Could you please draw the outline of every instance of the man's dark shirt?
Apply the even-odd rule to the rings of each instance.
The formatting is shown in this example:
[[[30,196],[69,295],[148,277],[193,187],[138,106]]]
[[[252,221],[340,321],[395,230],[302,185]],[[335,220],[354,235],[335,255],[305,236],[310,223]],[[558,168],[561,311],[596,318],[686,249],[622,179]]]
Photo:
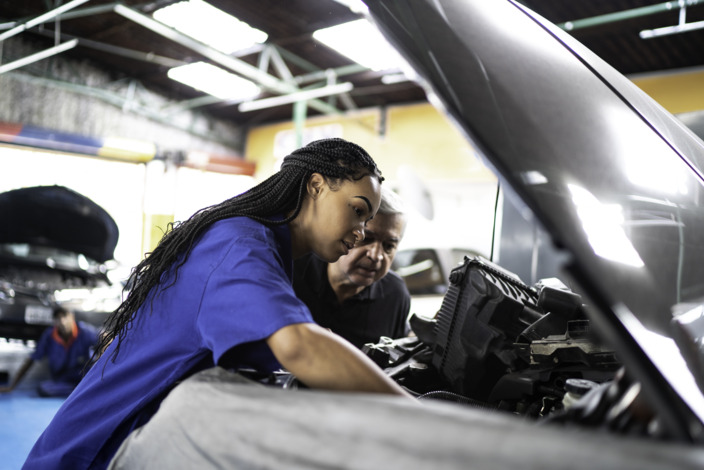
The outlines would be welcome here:
[[[381,279],[340,304],[328,280],[327,271],[327,263],[311,254],[294,261],[293,286],[296,294],[309,308],[316,323],[323,327],[328,328],[360,348],[366,343],[377,343],[382,335],[397,339],[408,335],[407,319],[410,308],[410,295],[404,282],[396,273],[390,271]]]

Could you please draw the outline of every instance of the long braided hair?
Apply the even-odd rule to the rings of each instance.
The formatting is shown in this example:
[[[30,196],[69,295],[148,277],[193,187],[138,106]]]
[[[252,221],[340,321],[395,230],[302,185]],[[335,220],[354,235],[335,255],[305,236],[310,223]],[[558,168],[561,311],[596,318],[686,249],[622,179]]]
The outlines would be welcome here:
[[[171,224],[155,249],[133,269],[126,285],[131,288],[127,297],[106,321],[104,333],[95,349],[96,354],[100,354],[116,339],[117,343],[112,355],[114,362],[127,331],[132,327],[138,310],[147,299],[151,291],[157,287],[163,274],[174,267],[174,280],[170,285],[158,287],[163,290],[173,285],[179,268],[184,264],[197,239],[214,223],[220,220],[237,216],[245,216],[269,226],[286,224],[296,218],[300,211],[309,178],[314,172],[323,175],[331,187],[343,180],[358,180],[366,176],[373,176],[383,181],[380,171],[373,160],[363,148],[355,144],[339,138],[332,138],[315,141],[293,152],[284,158],[280,171],[244,193],[198,211],[187,220],[177,224]],[[286,218],[271,221],[271,217],[283,214]]]

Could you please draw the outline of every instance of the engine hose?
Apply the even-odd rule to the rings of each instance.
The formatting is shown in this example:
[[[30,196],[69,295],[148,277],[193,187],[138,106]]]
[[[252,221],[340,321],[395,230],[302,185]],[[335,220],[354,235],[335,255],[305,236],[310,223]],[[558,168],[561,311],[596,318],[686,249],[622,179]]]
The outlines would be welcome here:
[[[409,351],[407,351],[400,356],[397,360],[387,366],[388,367],[395,367],[395,366],[403,363],[409,359],[413,357],[418,353],[424,349],[431,349],[426,344],[421,342],[415,346]]]
[[[428,399],[436,399],[455,402],[458,403],[470,405],[474,407],[489,410],[496,410],[496,408],[480,401],[451,392],[445,391],[430,391],[418,397],[419,400]]]

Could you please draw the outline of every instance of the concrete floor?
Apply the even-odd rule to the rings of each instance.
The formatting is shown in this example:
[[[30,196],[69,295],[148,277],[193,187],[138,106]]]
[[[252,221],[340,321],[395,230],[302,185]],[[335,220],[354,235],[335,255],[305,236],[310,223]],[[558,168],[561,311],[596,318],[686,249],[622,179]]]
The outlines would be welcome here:
[[[4,470],[19,470],[36,440],[50,421],[63,402],[64,398],[44,398],[39,396],[36,391],[36,387],[39,381],[48,376],[48,370],[45,363],[34,363],[32,368],[13,392],[0,394],[0,467]],[[33,347],[0,339],[0,384],[5,386],[14,375],[26,357],[33,351]]]

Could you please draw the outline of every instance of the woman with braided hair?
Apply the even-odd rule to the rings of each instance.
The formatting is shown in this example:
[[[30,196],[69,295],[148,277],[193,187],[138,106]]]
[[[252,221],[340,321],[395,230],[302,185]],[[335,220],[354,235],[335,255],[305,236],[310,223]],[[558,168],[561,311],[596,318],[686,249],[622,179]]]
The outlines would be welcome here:
[[[365,223],[375,215],[380,203],[381,174],[370,156],[359,146],[341,139],[324,139],[310,144],[285,157],[280,171],[247,192],[202,210],[168,230],[157,247],[134,269],[130,279],[131,291],[119,308],[109,318],[98,350],[105,351],[59,410],[32,450],[23,468],[104,468],[129,433],[149,420],[170,390],[178,383],[197,372],[217,365],[229,369],[248,368],[267,373],[284,367],[310,388],[404,394],[402,389],[353,346],[314,323],[307,307],[295,295],[291,285],[293,259],[311,252],[328,262],[334,262],[364,238]]]

